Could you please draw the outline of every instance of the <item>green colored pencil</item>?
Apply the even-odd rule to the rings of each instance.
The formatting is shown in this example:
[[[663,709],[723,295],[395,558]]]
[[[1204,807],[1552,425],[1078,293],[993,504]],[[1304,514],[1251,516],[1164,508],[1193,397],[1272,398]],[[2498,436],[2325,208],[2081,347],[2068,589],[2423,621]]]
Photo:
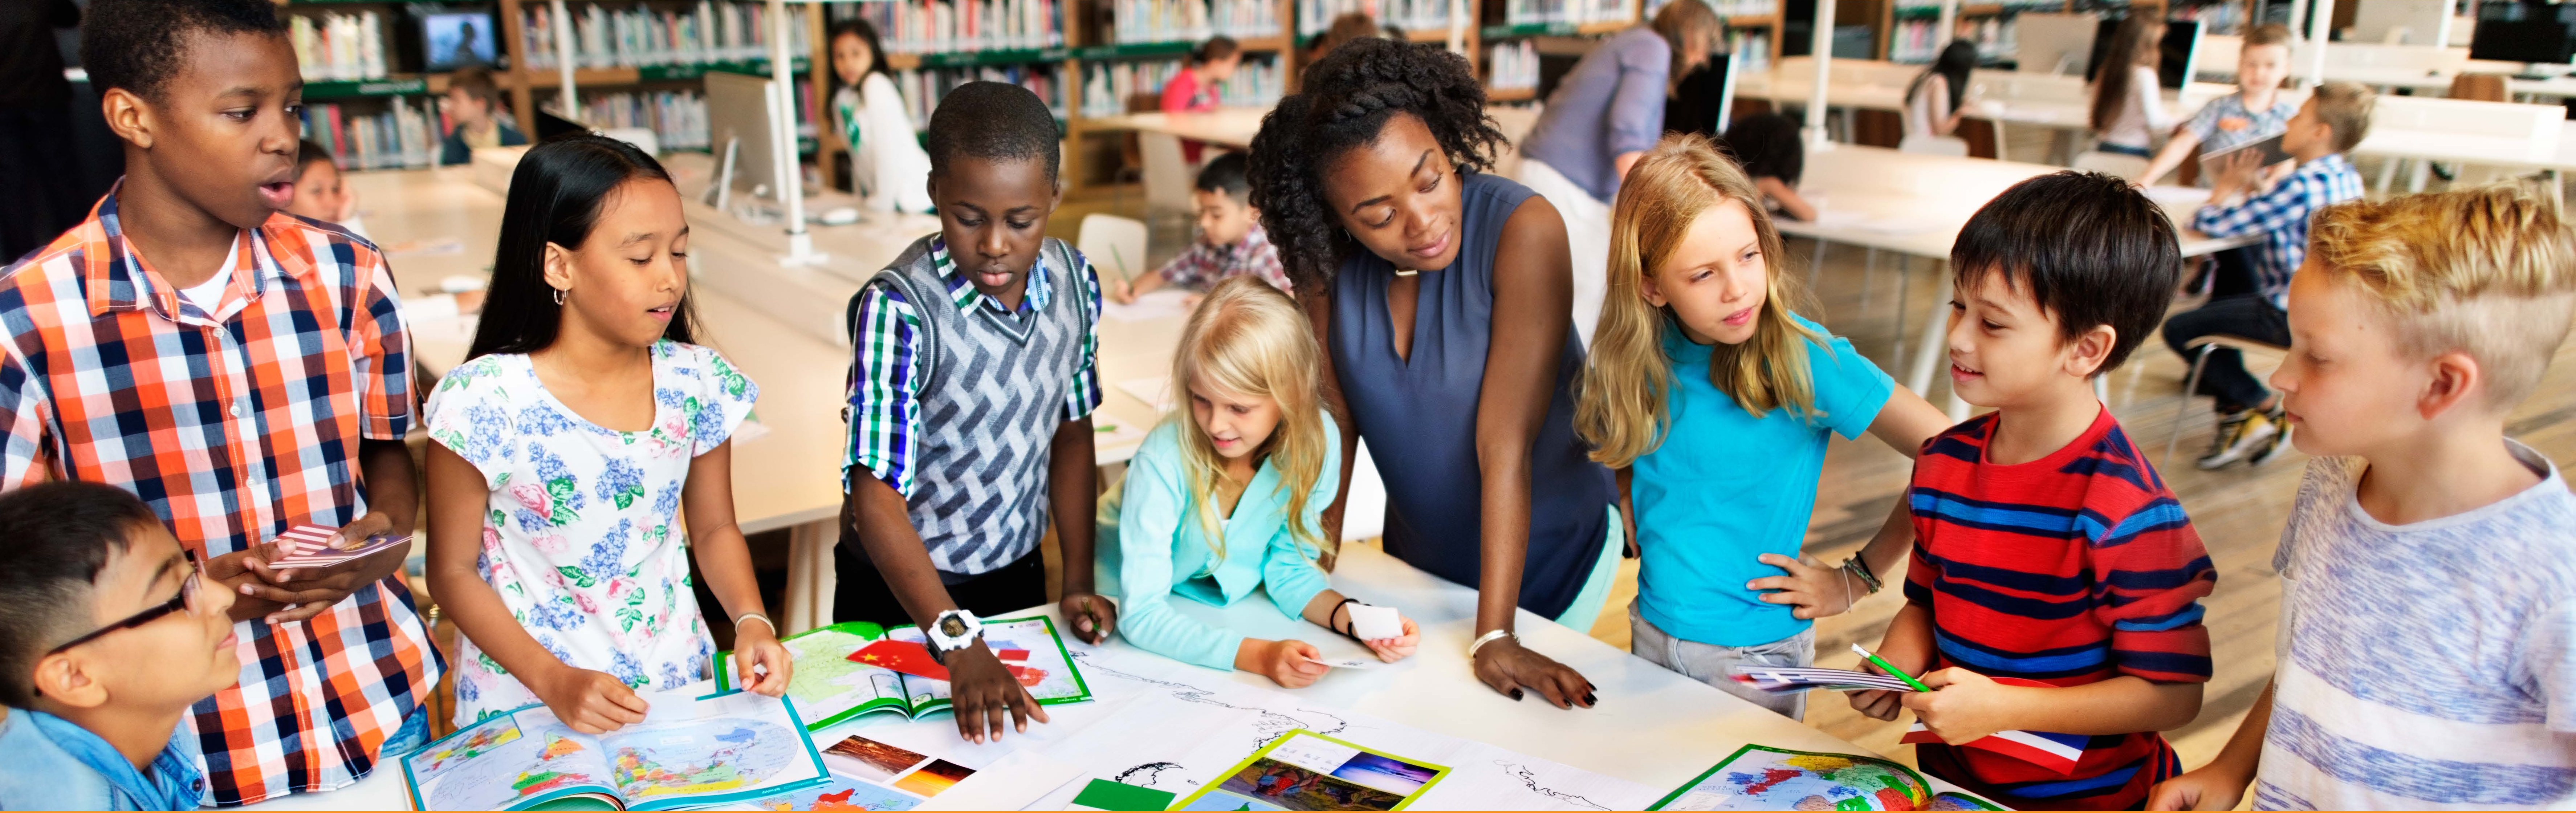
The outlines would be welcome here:
[[[1857,643],[1852,643],[1851,649],[1888,674],[1899,678],[1918,691],[1929,692],[1934,690],[1893,666]]]

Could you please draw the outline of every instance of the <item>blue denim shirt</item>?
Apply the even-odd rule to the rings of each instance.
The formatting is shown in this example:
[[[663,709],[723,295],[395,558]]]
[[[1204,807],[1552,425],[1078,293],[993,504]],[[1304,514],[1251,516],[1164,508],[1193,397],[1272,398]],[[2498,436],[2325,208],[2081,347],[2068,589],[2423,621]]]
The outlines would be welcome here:
[[[0,765],[0,809],[127,810],[188,810],[198,808],[204,782],[193,740],[183,726],[174,729],[170,744],[153,759],[148,774],[140,772],[107,741],[65,719],[37,711],[11,708],[0,722],[0,753],[8,756]]]

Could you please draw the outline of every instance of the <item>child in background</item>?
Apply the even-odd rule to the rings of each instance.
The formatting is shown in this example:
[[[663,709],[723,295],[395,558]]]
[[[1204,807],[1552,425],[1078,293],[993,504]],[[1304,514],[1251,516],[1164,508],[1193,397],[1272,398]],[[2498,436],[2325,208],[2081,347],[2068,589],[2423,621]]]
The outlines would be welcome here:
[[[1147,437],[1128,467],[1116,521],[1100,528],[1104,569],[1117,573],[1124,613],[1122,634],[1137,647],[1198,665],[1260,673],[1291,689],[1312,683],[1328,670],[1315,647],[1300,640],[1260,640],[1202,623],[1172,609],[1175,596],[1217,606],[1232,604],[1260,587],[1279,611],[1358,640],[1353,631],[1354,600],[1331,589],[1317,559],[1327,550],[1319,515],[1334,500],[1340,463],[1338,428],[1321,401],[1318,377],[1320,351],[1303,313],[1286,295],[1256,280],[1237,278],[1218,283],[1185,325],[1170,379],[1187,387],[1187,412],[1175,410]],[[1390,663],[1411,655],[1419,643],[1418,627],[1407,618],[1400,637],[1360,641]]]
[[[2292,35],[2287,26],[2277,23],[2267,23],[2250,27],[2245,33],[2237,65],[2238,92],[2209,101],[2177,129],[2137,181],[2140,186],[2152,186],[2183,163],[2201,154],[2218,152],[2280,134],[2296,107],[2279,104],[2280,86],[2287,74]]]
[[[11,762],[0,774],[0,809],[181,810],[198,808],[203,779],[193,734],[180,723],[191,705],[237,681],[241,667],[229,611],[234,595],[219,586],[208,590],[201,568],[147,505],[131,494],[103,484],[54,481],[0,495],[0,601],[0,728],[0,750]]]
[[[932,210],[926,186],[930,163],[920,145],[904,101],[887,69],[877,33],[867,20],[855,18],[835,25],[829,38],[832,69],[837,88],[831,97],[834,117],[846,147],[854,191],[874,210],[926,213]]]
[[[1633,654],[1798,720],[1804,712],[1803,694],[1766,694],[1732,680],[1733,665],[1809,666],[1813,660],[1812,618],[1842,612],[1900,563],[1911,537],[1900,508],[1861,554],[1838,568],[1799,558],[1829,438],[1868,432],[1909,455],[1948,423],[1944,414],[1903,388],[1840,339],[1792,310],[1805,294],[1782,268],[1783,245],[1747,176],[1699,136],[1667,136],[1633,166],[1615,201],[1606,301],[1576,406],[1575,430],[1596,448],[1591,457],[1617,471],[1641,560],[1639,595],[1630,608]]]
[[[2156,788],[2153,808],[2232,809],[2252,782],[2256,809],[2568,808],[2576,792],[2576,590],[2576,497],[2550,459],[2505,435],[2507,418],[2539,387],[2576,306],[2576,238],[2552,201],[2532,192],[2490,188],[2331,205],[2316,216],[2307,266],[2289,284],[2292,351],[2274,378],[2311,460],[2271,566],[2280,574],[2282,615],[2275,677],[2213,762]]]
[[[455,689],[457,726],[538,701],[578,732],[598,734],[643,720],[647,707],[637,690],[678,690],[707,677],[714,645],[700,614],[694,586],[702,580],[732,618],[741,685],[773,697],[785,691],[791,663],[763,609],[746,542],[733,521],[729,438],[757,401],[758,388],[712,349],[694,345],[686,291],[688,230],[678,193],[657,161],[622,141],[588,134],[554,139],[529,151],[512,176],[490,293],[466,361],[446,374],[428,401],[429,580],[463,637]]]
[[[1138,295],[1175,283],[1200,292],[1223,280],[1246,275],[1255,276],[1286,293],[1292,289],[1276,250],[1259,223],[1259,210],[1249,206],[1245,156],[1230,152],[1209,162],[1198,174],[1193,195],[1200,238],[1158,272],[1130,281],[1122,278],[1110,283],[1110,297],[1121,304],[1133,303]]]
[[[284,209],[289,214],[318,222],[338,225],[356,235],[364,237],[363,225],[358,219],[356,193],[346,188],[344,175],[328,150],[309,140],[299,141],[293,197]]]
[[[1060,131],[1048,106],[1025,87],[999,82],[969,82],[945,95],[929,122],[930,188],[942,229],[915,242],[851,299],[853,343],[842,538],[837,549],[835,619],[918,623],[925,631],[931,652],[949,667],[959,735],[978,742],[1047,716],[981,640],[979,618],[1046,603],[1048,594],[1041,540],[1053,515],[1063,568],[1060,607],[1073,634],[1095,644],[1113,632],[1116,607],[1093,592],[1093,534],[1097,506],[1091,413],[1102,398],[1095,363],[1101,300],[1096,276],[1084,256],[1044,233],[1059,196]]]
[[[488,69],[480,66],[467,66],[450,74],[442,110],[453,126],[443,139],[440,163],[446,166],[470,162],[473,148],[526,145],[528,141],[512,121],[505,108],[502,96]]]
[[[1981,208],[1962,229],[1952,258],[1955,292],[1947,344],[1955,393],[1971,403],[1996,409],[1933,437],[1918,457],[1907,497],[1918,541],[1907,573],[1905,606],[1890,624],[1877,654],[1935,691],[1854,693],[1850,702],[1867,716],[1894,720],[1901,701],[1940,742],[1918,745],[1918,763],[1927,772],[2017,809],[2125,809],[2140,805],[2153,783],[2180,772],[2174,750],[2158,733],[2191,722],[2210,674],[2209,641],[2197,601],[2215,586],[2211,561],[2176,499],[2092,390],[2090,379],[2116,368],[2143,340],[2169,301],[2180,261],[2174,231],[2159,207],[2122,179],[2091,173],[2061,172],[2020,182]],[[2073,770],[2060,770],[1968,744],[2006,729],[2090,736]]]
[[[1164,113],[1201,112],[1215,110],[1220,104],[1221,85],[1230,79],[1242,61],[1241,47],[1234,39],[1221,35],[1212,38],[1191,51],[1186,61],[1160,89],[1159,109]],[[1183,140],[1182,145],[1184,160],[1194,165],[1200,162],[1204,145],[1200,141]]]
[[[1964,117],[1970,79],[1978,60],[1977,45],[1965,40],[1954,40],[1942,50],[1935,62],[1914,80],[1907,93],[1904,120],[1907,138],[1952,136]]]
[[[91,0],[80,48],[106,124],[122,140],[124,176],[83,222],[0,273],[0,321],[20,326],[0,354],[0,490],[60,479],[109,484],[140,495],[233,602],[226,612],[245,651],[237,681],[196,704],[187,720],[205,775],[199,803],[223,807],[345,787],[426,741],[430,718],[423,706],[445,667],[400,575],[409,542],[333,567],[273,570],[277,536],[299,525],[319,525],[356,539],[416,528],[416,467],[402,440],[414,421],[413,362],[391,271],[372,243],[279,212],[293,199],[301,76],[285,24],[268,0]]]
[[[2330,204],[2363,197],[2363,179],[2344,154],[2364,138],[2376,96],[2372,91],[2352,83],[2330,82],[2319,86],[2284,127],[2282,147],[2297,160],[2296,170],[2281,164],[2269,170],[2268,188],[2257,189],[2258,155],[2236,155],[2214,179],[2210,201],[2197,211],[2191,226],[2210,237],[2265,236],[2255,268],[2256,291],[2212,300],[2200,308],[2175,314],[2164,325],[2163,336],[2169,348],[2188,359],[2192,340],[2218,333],[2286,346],[2290,341],[2285,312],[2288,286],[2305,253],[2311,215]],[[2197,394],[2213,396],[2219,417],[2210,448],[2196,463],[2201,469],[2218,469],[2242,459],[2257,467],[2280,454],[2290,431],[2278,398],[2245,370],[2239,351],[2214,347],[2208,349]]]
[[[1804,144],[1796,120],[1777,113],[1761,113],[1738,118],[1727,130],[1717,147],[1737,162],[1761,194],[1766,210],[1795,220],[1812,222],[1817,217],[1817,206],[1799,195],[1796,189],[1803,172]]]
[[[2095,150],[2152,159],[2154,140],[2174,126],[2163,106],[2158,78],[2164,24],[2145,13],[2132,13],[2116,28],[2111,45],[2105,50],[2092,78],[2093,92],[2088,122],[2098,140]]]

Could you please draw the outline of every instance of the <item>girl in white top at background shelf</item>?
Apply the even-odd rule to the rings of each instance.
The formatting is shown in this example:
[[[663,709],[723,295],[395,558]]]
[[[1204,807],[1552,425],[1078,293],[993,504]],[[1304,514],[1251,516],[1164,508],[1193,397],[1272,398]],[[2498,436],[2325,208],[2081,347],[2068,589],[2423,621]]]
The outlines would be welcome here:
[[[1904,119],[1907,136],[1953,136],[1962,118],[1971,75],[1979,58],[1975,44],[1962,40],[1954,40],[1940,52],[1934,63],[1915,79],[1909,89]]]
[[[460,726],[537,701],[578,732],[600,733],[645,720],[649,702],[639,692],[680,690],[708,677],[715,644],[698,608],[696,585],[703,582],[733,621],[738,683],[764,695],[783,695],[792,664],[764,610],[745,538],[735,523],[730,471],[731,439],[759,396],[757,387],[712,349],[692,344],[686,280],[689,230],[678,193],[657,161],[627,143],[594,133],[558,138],[529,150],[512,175],[488,301],[465,362],[446,373],[427,402],[428,578],[445,611],[465,637],[455,657],[455,722]]]
[[[927,214],[932,208],[927,185],[931,164],[919,141],[901,94],[887,71],[876,30],[862,18],[836,24],[829,38],[833,75],[838,87],[832,97],[832,114],[848,149],[853,189],[875,210]]]
[[[2164,24],[2141,14],[2131,14],[2115,31],[2112,42],[2094,73],[2094,92],[2089,122],[2099,140],[2096,150],[2152,159],[2156,138],[2172,128],[2173,122],[2163,107],[2157,78]]]

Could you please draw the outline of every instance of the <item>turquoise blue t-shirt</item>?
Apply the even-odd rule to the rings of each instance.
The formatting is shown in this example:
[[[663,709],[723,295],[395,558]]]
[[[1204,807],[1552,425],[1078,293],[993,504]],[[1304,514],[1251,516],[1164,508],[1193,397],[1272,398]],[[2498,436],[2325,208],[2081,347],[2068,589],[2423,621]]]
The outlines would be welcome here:
[[[1808,344],[1807,361],[1818,414],[1810,418],[1781,407],[1756,418],[1713,384],[1708,373],[1713,347],[1695,344],[1668,322],[1663,345],[1674,366],[1667,407],[1672,422],[1661,444],[1633,464],[1631,492],[1637,514],[1641,565],[1639,607],[1646,621],[1678,638],[1720,646],[1750,646],[1777,641],[1803,632],[1812,622],[1793,618],[1790,606],[1765,603],[1745,583],[1784,572],[1756,560],[1765,551],[1797,557],[1809,524],[1830,432],[1854,439],[1868,428],[1892,393],[1893,380],[1839,336],[1824,345]],[[1830,337],[1819,325],[1793,315],[1800,324]]]

